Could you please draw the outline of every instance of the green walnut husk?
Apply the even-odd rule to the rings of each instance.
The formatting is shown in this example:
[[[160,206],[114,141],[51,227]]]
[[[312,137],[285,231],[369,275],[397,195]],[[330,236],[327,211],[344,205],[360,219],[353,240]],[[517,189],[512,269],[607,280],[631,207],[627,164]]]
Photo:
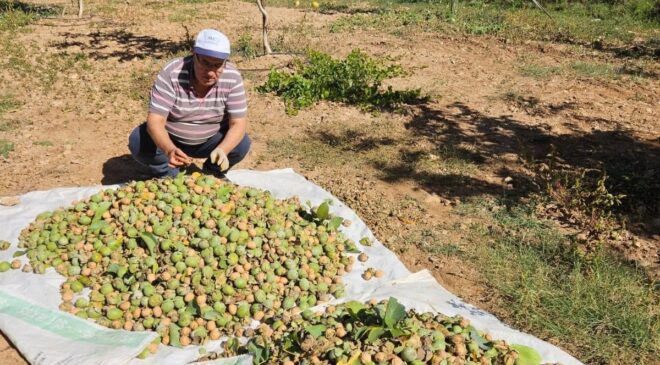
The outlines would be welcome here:
[[[446,365],[453,364],[476,365],[540,365],[540,356],[531,348],[508,344],[504,341],[497,340],[470,325],[469,321],[460,317],[448,317],[441,314],[421,313],[405,309],[394,297],[386,301],[363,303],[353,301],[336,306],[328,306],[325,313],[313,313],[308,310],[293,316],[286,314],[278,318],[271,318],[257,330],[257,335],[252,337],[245,345],[236,345],[235,340],[225,345],[223,356],[232,356],[245,353],[252,354],[255,364],[341,364],[345,365],[406,364],[418,365],[423,364]]]
[[[299,312],[324,301],[345,295],[341,275],[351,270],[354,260],[347,252],[356,252],[355,244],[338,231],[343,219],[330,214],[327,202],[314,209],[301,205],[297,198],[281,200],[264,191],[236,186],[211,176],[181,174],[176,177],[132,182],[116,189],[107,189],[67,208],[41,214],[20,236],[19,247],[23,248],[35,272],[43,273],[50,266],[67,278],[61,289],[63,302],[61,309],[112,328],[140,331],[151,330],[159,333],[162,343],[177,346],[200,344],[223,335],[242,334],[246,325],[255,319],[264,321],[277,316]],[[92,291],[85,300],[78,300],[86,287]]]

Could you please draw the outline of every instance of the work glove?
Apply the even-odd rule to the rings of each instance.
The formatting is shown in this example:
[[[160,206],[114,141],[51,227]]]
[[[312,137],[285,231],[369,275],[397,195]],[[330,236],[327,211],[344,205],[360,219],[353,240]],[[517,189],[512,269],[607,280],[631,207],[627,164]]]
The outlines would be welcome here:
[[[220,167],[220,171],[225,171],[229,169],[229,162],[228,158],[226,154],[220,147],[216,147],[211,153],[210,155],[210,159],[211,163],[215,164]]]

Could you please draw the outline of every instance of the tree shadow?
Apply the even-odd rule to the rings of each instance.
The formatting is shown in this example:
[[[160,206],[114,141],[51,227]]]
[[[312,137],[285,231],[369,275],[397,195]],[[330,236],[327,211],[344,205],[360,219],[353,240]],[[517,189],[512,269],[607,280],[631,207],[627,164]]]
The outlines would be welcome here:
[[[325,144],[334,147],[338,147],[346,151],[361,152],[367,151],[386,145],[392,145],[397,142],[392,138],[386,137],[376,137],[368,136],[366,132],[355,130],[347,130],[340,134],[335,134],[325,131],[321,131],[316,134],[316,137]]]
[[[598,199],[607,199],[607,193],[626,195],[613,210],[632,224],[627,227],[642,236],[660,234],[660,225],[651,222],[660,216],[660,138],[653,140],[637,139],[630,130],[624,130],[618,122],[609,121],[608,130],[595,130],[588,132],[576,129],[564,134],[556,134],[546,125],[528,125],[508,115],[493,116],[485,114],[458,101],[440,109],[423,104],[416,108],[413,116],[405,125],[412,137],[408,140],[399,140],[388,137],[371,136],[366,130],[349,129],[340,132],[318,131],[313,137],[329,146],[353,153],[371,152],[366,159],[378,172],[379,178],[389,183],[411,181],[426,191],[450,199],[484,195],[503,196],[515,201],[547,188],[539,177],[541,163],[554,164],[553,171],[559,177],[582,178],[581,193],[592,194],[590,202],[601,203]],[[606,172],[605,185],[607,192],[599,191],[596,182],[603,176],[601,172]],[[513,183],[493,179],[493,173],[502,178],[511,176]],[[377,153],[381,147],[387,147],[382,154]],[[570,188],[577,180],[566,182]],[[570,104],[557,109],[574,108]],[[501,166],[494,172],[492,166]]]
[[[381,8],[375,7],[359,7],[351,6],[344,4],[331,4],[323,4],[319,10],[318,9],[319,13],[328,15],[339,14],[353,15],[360,14],[377,14],[383,11]]]
[[[147,172],[146,167],[135,161],[130,154],[125,154],[125,155],[113,157],[109,159],[103,164],[102,171],[103,177],[101,181],[103,185],[121,184],[133,180],[146,180],[151,178],[151,175]]]
[[[21,1],[5,0],[0,0],[0,12],[13,11],[18,11],[22,12],[26,14],[31,14],[37,17],[43,17],[52,16],[58,14],[61,10],[61,6],[51,5],[45,5],[29,4]]]
[[[611,45],[599,47],[593,47],[602,51],[608,52],[619,58],[640,58],[649,57],[657,60],[660,56],[660,42],[655,39],[650,39],[643,42],[634,44],[632,45],[618,46]]]
[[[660,227],[648,227],[643,223],[660,216],[660,138],[648,141],[638,139],[628,130],[622,129],[618,123],[611,123],[614,129],[605,131],[597,130],[588,133],[575,131],[569,134],[553,134],[547,128],[526,125],[506,115],[490,116],[473,109],[462,103],[450,104],[447,112],[424,106],[419,106],[419,113],[405,125],[417,135],[438,146],[447,146],[460,149],[464,142],[474,147],[468,156],[470,163],[480,165],[507,156],[517,156],[528,161],[545,161],[550,151],[554,154],[564,170],[594,170],[605,171],[607,175],[605,185],[610,193],[625,195],[621,205],[614,210],[630,222],[639,223],[642,228],[638,233],[659,234]],[[418,182],[428,191],[443,194],[470,195],[503,191],[500,184],[489,184],[471,177],[463,178],[442,174],[436,176],[425,173],[419,174],[407,167],[415,162],[416,156],[408,156],[409,160],[402,166],[378,166],[389,180],[409,179]],[[517,196],[522,197],[539,188],[532,177],[515,168],[513,163],[499,174],[512,177],[516,183]],[[459,186],[450,187],[454,179]]]
[[[120,62],[128,62],[135,59],[156,58],[164,58],[185,51],[192,49],[193,39],[187,28],[185,27],[185,35],[183,39],[179,41],[166,40],[144,35],[137,35],[122,29],[117,30],[105,31],[98,30],[90,34],[66,32],[60,34],[64,37],[63,41],[52,43],[51,45],[59,49],[65,49],[73,47],[79,48],[91,58],[98,60],[113,58],[118,58]]]

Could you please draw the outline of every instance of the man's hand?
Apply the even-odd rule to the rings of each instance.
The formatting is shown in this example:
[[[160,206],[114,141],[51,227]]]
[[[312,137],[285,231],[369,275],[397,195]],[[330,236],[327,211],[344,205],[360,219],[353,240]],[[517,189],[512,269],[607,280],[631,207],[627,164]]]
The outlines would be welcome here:
[[[192,163],[192,159],[184,153],[181,149],[175,147],[167,152],[168,160],[168,165],[173,168],[190,165]]]
[[[211,163],[215,164],[219,166],[221,172],[223,172],[229,169],[229,161],[227,156],[223,149],[218,146],[211,153],[209,158],[210,158]]]

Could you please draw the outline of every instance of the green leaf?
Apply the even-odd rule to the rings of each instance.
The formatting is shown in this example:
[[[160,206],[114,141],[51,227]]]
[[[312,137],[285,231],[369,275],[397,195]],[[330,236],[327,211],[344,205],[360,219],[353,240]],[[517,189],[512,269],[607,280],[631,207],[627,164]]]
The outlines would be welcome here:
[[[311,335],[315,338],[321,337],[327,328],[326,326],[322,325],[313,325],[311,326],[306,326],[304,329]]]
[[[492,348],[492,344],[479,334],[477,330],[472,326],[469,326],[470,336],[471,340],[478,344],[479,347],[483,350],[488,350]]]
[[[360,314],[358,313],[368,307],[367,306],[357,301],[351,301],[344,303],[344,305],[345,309],[346,308],[353,319],[357,320],[359,315]]]
[[[328,229],[331,230],[335,230],[339,228],[339,227],[343,222],[343,218],[338,216],[336,216],[332,218],[328,224]]]
[[[515,361],[515,365],[540,365],[542,359],[539,353],[535,350],[527,346],[515,344],[509,346],[519,354],[518,358]]]
[[[97,233],[98,232],[103,228],[110,225],[109,224],[109,223],[104,220],[101,220],[91,223],[88,229],[93,232]]]
[[[389,328],[393,328],[402,320],[406,317],[405,307],[399,303],[394,297],[390,297],[387,304],[385,313],[383,319],[385,326]]]
[[[384,335],[386,331],[384,328],[375,326],[373,326],[369,328],[367,337],[366,342],[369,343],[374,343]]]
[[[128,267],[126,266],[120,266],[117,271],[116,274],[118,278],[122,278],[128,271]]]
[[[109,202],[105,201],[98,204],[98,208],[94,210],[95,215],[94,216],[91,223],[93,224],[98,222],[102,219],[102,215],[109,209],[112,204],[113,203]]]
[[[210,311],[208,311],[202,315],[205,320],[215,320],[220,317],[220,314],[212,310]]]
[[[200,309],[199,306],[195,300],[191,300],[186,307],[186,311],[190,313],[194,316],[196,316],[200,313]]]
[[[22,251],[15,251],[12,256],[14,258],[27,254],[25,253],[28,251],[24,250]]]
[[[157,241],[154,235],[148,232],[142,232],[140,235],[141,238],[149,252],[151,256],[152,255],[154,254],[154,249],[157,245]]]
[[[169,345],[171,346],[178,347],[182,347],[180,343],[180,327],[177,325],[173,323],[172,322],[169,326],[169,334],[170,340]]]
[[[289,336],[285,338],[282,344],[282,350],[288,353],[291,353],[291,349],[295,346],[296,341],[290,336]]]
[[[323,202],[316,210],[316,214],[315,214],[318,219],[323,220],[327,219],[329,215],[329,205],[327,202]]]
[[[225,348],[231,353],[236,354],[238,351],[240,347],[240,343],[237,338],[233,337],[227,340],[225,344]]]
[[[249,353],[253,356],[253,364],[261,365],[267,363],[270,357],[270,352],[267,342],[262,346],[256,343],[255,339],[251,339],[247,345],[247,349]]]

